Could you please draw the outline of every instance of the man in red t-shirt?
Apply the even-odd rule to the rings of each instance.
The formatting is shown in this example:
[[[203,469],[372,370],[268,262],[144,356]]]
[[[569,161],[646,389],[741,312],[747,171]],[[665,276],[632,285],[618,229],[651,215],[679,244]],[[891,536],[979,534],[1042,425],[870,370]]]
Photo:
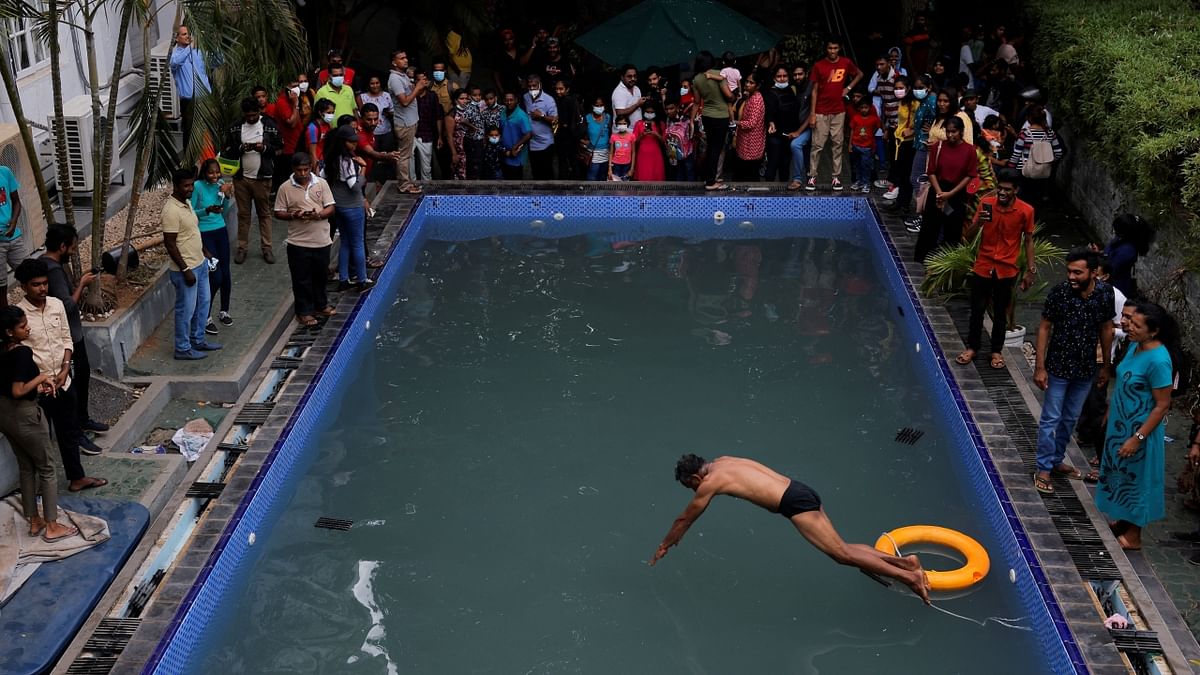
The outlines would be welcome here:
[[[836,191],[842,190],[840,179],[844,151],[845,101],[850,92],[862,77],[862,73],[850,59],[840,56],[841,39],[834,36],[826,41],[826,57],[815,63],[811,70],[813,106],[808,125],[813,129],[809,173],[806,190],[812,191],[816,189],[816,177],[819,160],[826,143],[832,141],[832,189]]]
[[[294,153],[304,149],[298,146],[306,120],[301,119],[299,101],[300,91],[298,79],[293,77],[275,101],[265,105],[263,113],[274,121],[279,131],[282,146],[276,157],[273,178],[273,189],[277,189],[282,182],[290,178],[292,171],[292,157]]]
[[[990,365],[996,369],[1005,367],[1002,351],[1006,333],[1007,309],[1011,301],[1013,286],[1019,274],[1018,261],[1023,237],[1026,257],[1026,268],[1020,289],[1025,290],[1032,285],[1036,269],[1033,238],[1034,228],[1034,208],[1015,197],[1019,179],[1015,172],[1006,170],[999,173],[996,194],[981,198],[973,222],[966,228],[965,239],[969,242],[981,226],[983,231],[971,279],[971,309],[966,350],[955,359],[960,365],[970,364],[980,348],[984,310],[990,300],[993,310],[993,325],[990,348],[991,352]]]

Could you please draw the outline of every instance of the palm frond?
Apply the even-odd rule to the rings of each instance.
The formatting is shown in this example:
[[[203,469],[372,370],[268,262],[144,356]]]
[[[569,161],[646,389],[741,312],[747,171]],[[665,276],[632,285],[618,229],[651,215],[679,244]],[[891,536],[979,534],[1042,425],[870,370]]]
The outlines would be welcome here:
[[[967,283],[974,266],[982,237],[982,230],[969,242],[964,242],[952,247],[944,247],[931,253],[926,261],[925,275],[919,290],[928,297],[957,298],[965,296],[968,292]],[[1040,268],[1064,260],[1066,254],[1065,250],[1038,235],[1042,228],[1042,222],[1035,225],[1034,242],[1034,253],[1036,266]],[[1021,246],[1017,264],[1018,269],[1024,269],[1026,265],[1025,247]],[[1037,293],[1033,288],[1023,294],[1025,298],[1036,297]]]

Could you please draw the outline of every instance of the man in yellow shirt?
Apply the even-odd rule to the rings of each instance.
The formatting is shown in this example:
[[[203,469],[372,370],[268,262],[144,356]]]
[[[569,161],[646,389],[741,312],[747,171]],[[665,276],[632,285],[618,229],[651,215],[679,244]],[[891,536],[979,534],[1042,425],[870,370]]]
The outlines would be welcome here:
[[[174,316],[174,358],[178,360],[199,360],[207,357],[205,352],[219,350],[223,346],[206,340],[205,329],[209,317],[211,296],[209,288],[209,252],[204,248],[198,225],[198,218],[190,203],[194,187],[195,175],[192,169],[182,168],[173,172],[173,194],[166,200],[161,213],[161,221],[164,237],[164,245],[170,258],[169,276],[176,293]]]
[[[344,66],[331,64],[329,68],[330,77],[328,83],[318,89],[316,96],[316,100],[327,99],[334,103],[334,110],[335,120],[343,115],[352,115],[357,118],[359,116],[356,98],[352,88],[346,81]]]

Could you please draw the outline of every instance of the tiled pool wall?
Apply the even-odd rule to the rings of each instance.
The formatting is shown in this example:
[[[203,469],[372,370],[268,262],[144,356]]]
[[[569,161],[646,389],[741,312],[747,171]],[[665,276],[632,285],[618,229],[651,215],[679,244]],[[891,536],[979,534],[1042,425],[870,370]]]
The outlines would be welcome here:
[[[362,296],[293,414],[157,647],[144,673],[176,673],[185,671],[202,648],[211,623],[263,547],[255,547],[256,532],[269,531],[313,456],[306,439],[316,436],[323,412],[337,406],[352,379],[341,375],[353,371],[371,344],[371,321],[382,319],[397,295],[403,278],[414,269],[424,243],[430,238],[464,240],[497,235],[531,235],[557,238],[595,232],[597,220],[614,224],[607,234],[613,241],[669,236],[736,239],[804,236],[843,239],[870,249],[899,309],[896,316],[909,345],[920,344],[922,356],[914,361],[932,391],[942,386],[952,395],[940,397],[936,418],[960,451],[953,459],[974,493],[1003,551],[992,551],[994,575],[1015,571],[1018,596],[1042,647],[1044,664],[1055,673],[1084,673],[1088,671],[984,444],[895,249],[866,198],[661,197],[479,196],[427,196],[420,202],[403,236],[395,241],[374,291]]]

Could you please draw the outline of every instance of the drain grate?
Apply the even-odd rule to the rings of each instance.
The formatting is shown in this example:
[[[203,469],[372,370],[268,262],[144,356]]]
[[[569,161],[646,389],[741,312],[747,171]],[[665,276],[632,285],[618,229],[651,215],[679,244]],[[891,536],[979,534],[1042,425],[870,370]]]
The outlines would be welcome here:
[[[278,356],[273,359],[270,365],[270,369],[277,370],[293,370],[299,368],[303,360],[299,357]]]
[[[298,330],[293,332],[284,348],[298,348],[311,346],[315,343],[319,336],[319,332],[307,332]]]
[[[116,656],[104,656],[80,655],[70,665],[67,670],[67,675],[107,675],[115,667],[118,657]]]
[[[344,519],[325,517],[321,517],[314,523],[314,527],[319,528],[343,531],[349,531],[353,525],[353,521]]]
[[[924,436],[924,431],[915,429],[910,427],[905,427],[900,430],[895,437],[895,441],[899,443],[912,446]]]
[[[129,616],[136,618],[140,616],[153,593],[165,575],[165,569],[157,569],[151,577],[137,586],[130,600],[129,607]]]
[[[185,494],[185,498],[194,498],[211,499],[219,497],[225,486],[225,483],[215,482],[194,482],[188,489]]]
[[[235,424],[242,424],[254,426],[261,426],[266,423],[275,405],[273,401],[271,402],[263,402],[245,403],[235,418]]]
[[[1163,649],[1155,631],[1142,631],[1130,629],[1110,629],[1110,633],[1117,649],[1127,653],[1152,654],[1161,654]]]
[[[109,654],[119,653],[125,648],[140,624],[140,618],[113,618],[103,618],[84,645],[84,650]]]

